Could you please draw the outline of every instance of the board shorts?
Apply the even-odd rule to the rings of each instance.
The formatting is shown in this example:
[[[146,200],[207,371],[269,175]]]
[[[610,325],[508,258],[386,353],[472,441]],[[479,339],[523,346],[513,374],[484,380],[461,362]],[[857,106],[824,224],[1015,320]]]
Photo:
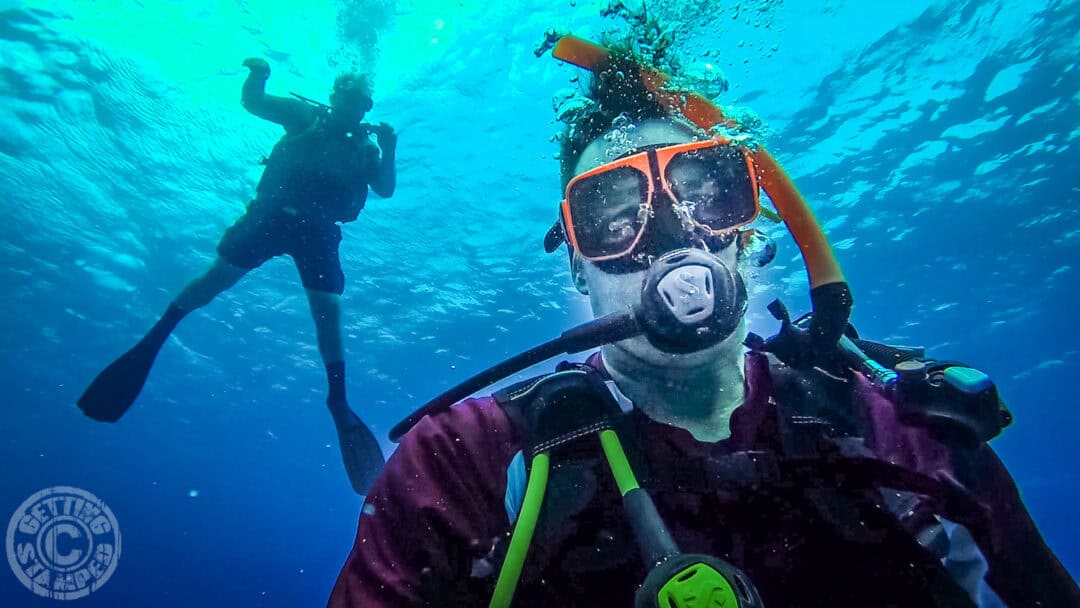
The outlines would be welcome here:
[[[217,254],[229,263],[244,269],[255,269],[270,259],[282,255],[289,255],[294,261],[303,285],[307,289],[342,294],[344,289],[344,275],[340,264],[339,245],[342,237],[340,226],[330,221],[279,211],[253,213],[249,211],[226,230],[217,247]]]

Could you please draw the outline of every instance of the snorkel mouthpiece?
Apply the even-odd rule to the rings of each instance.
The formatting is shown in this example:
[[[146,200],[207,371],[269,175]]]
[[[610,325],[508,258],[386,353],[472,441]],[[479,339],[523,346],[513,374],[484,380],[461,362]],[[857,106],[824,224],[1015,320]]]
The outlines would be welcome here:
[[[746,287],[740,275],[717,257],[699,249],[679,249],[661,256],[649,267],[644,280],[640,306],[634,314],[646,337],[653,346],[665,352],[679,354],[694,352],[717,344],[729,337],[735,332],[747,308],[748,298]]]

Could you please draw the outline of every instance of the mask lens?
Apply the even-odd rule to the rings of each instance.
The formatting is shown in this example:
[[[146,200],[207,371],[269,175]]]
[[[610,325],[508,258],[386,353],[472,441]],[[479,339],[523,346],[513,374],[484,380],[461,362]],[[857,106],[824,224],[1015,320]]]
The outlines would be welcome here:
[[[665,177],[679,205],[685,205],[694,219],[713,230],[723,230],[751,221],[756,214],[755,187],[742,154],[735,146],[721,146],[690,151],[678,154],[672,158],[667,167]]]
[[[632,167],[620,167],[577,181],[570,189],[568,196],[571,218],[580,253],[589,258],[619,255],[628,251],[643,229],[645,216],[643,207],[648,195],[648,177]]]

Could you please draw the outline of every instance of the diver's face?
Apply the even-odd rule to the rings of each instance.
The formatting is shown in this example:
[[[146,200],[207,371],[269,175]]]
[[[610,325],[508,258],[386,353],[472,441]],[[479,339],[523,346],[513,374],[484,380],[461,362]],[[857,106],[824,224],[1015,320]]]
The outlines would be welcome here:
[[[335,89],[331,92],[330,99],[330,104],[335,115],[350,122],[360,122],[364,117],[371,106],[371,100],[366,94],[361,91],[354,89],[342,88],[344,89]]]
[[[603,263],[597,264],[583,259],[575,254],[573,265],[574,278],[579,290],[588,295],[594,316],[599,317],[616,312],[625,312],[627,307],[639,305],[646,270],[616,273],[606,271]],[[686,127],[669,121],[652,120],[638,124],[634,129],[611,136],[612,132],[606,133],[588,145],[575,167],[575,176],[612,161],[630,149],[656,145],[674,145],[693,141],[694,134]],[[673,355],[657,350],[643,336],[620,342],[610,347],[648,363],[658,365],[696,365],[715,357],[713,350],[736,341],[740,344],[745,337],[745,322],[727,340],[712,348],[685,355]],[[661,222],[656,225],[650,238],[662,239],[662,245],[650,248],[656,256],[681,248],[695,248],[708,250],[707,246],[676,222]],[[710,252],[731,268],[736,268],[737,249],[732,244],[722,249]],[[667,209],[658,209],[657,213],[665,213]]]

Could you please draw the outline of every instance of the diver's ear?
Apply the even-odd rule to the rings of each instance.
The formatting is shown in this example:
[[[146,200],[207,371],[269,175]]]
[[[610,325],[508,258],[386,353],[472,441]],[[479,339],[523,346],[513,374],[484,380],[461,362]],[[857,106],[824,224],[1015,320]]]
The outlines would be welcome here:
[[[585,277],[585,261],[573,251],[570,256],[570,269],[573,283],[576,289],[583,295],[588,295],[589,293],[587,281]]]

